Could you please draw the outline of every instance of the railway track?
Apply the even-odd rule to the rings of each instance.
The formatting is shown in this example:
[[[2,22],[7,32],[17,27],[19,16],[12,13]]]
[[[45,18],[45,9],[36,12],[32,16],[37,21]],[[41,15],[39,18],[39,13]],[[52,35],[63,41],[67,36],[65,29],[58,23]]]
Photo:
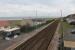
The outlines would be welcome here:
[[[39,34],[37,34],[31,38],[29,39],[25,42],[24,42],[18,46],[13,49],[10,50],[47,50],[48,47],[51,41],[53,36],[56,31],[59,21],[60,20],[55,20],[54,22],[49,25],[47,26],[49,27],[47,27],[41,31],[39,32],[37,33]]]

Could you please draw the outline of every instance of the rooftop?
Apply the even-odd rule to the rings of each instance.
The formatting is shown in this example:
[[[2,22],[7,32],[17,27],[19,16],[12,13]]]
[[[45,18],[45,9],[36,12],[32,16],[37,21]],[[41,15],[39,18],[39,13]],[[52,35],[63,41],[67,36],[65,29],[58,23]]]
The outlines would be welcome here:
[[[71,32],[75,32],[75,29],[73,28],[71,28],[67,30],[64,34],[64,40],[69,41],[75,41],[75,34]]]
[[[7,29],[3,30],[9,32],[14,30],[21,29],[16,27],[15,28]]]
[[[0,20],[0,27],[4,26],[8,26],[9,25],[9,21],[5,20]]]
[[[72,34],[71,31],[75,31],[73,28],[73,30],[69,29],[64,35],[64,46],[66,47],[75,48],[75,34]]]

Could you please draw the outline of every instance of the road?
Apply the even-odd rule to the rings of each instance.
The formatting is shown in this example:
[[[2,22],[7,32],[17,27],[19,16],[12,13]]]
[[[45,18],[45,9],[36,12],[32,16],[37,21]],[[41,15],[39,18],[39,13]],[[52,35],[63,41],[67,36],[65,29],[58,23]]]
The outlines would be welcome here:
[[[4,50],[10,46],[13,45],[18,42],[23,40],[24,38],[26,40],[30,37],[36,34],[38,33],[36,32],[38,32],[45,28],[47,26],[43,26],[43,27],[37,29],[31,32],[23,34],[18,37],[14,39],[8,40],[0,39],[0,50]]]

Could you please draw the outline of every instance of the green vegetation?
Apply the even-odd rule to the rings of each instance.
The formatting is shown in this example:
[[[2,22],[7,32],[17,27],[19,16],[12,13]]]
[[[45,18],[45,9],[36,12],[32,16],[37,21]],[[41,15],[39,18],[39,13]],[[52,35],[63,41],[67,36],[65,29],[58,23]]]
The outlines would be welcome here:
[[[35,25],[31,27],[31,26],[28,25],[30,24],[26,25],[22,25],[21,28],[21,32],[27,32],[25,33],[30,32],[43,26],[48,24],[49,23],[53,21],[52,19],[49,20],[45,22],[47,23],[38,24],[40,25]],[[23,20],[11,20],[10,23],[11,28],[12,28],[19,25],[23,23]],[[24,20],[24,22],[25,22],[25,21]]]
[[[21,32],[28,33],[26,32],[30,32],[43,26],[48,24],[54,20],[50,20],[45,23],[41,23],[43,24],[36,25],[32,27],[27,26],[23,26],[21,29]]]
[[[22,20],[13,20],[11,21],[10,22],[10,26],[13,27],[14,27],[20,24]]]
[[[71,25],[66,22],[62,22],[60,26],[59,33],[62,33],[62,31],[64,32],[68,29],[72,27],[72,25]],[[63,29],[64,30],[62,30],[62,29]]]
[[[63,27],[63,31],[64,31],[71,27],[71,25],[66,22],[64,22],[62,23]]]

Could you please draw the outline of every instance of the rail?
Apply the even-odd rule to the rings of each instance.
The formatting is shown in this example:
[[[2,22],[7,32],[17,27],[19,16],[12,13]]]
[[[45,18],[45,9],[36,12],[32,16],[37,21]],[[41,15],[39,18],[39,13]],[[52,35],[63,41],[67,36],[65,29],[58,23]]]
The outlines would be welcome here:
[[[18,45],[14,46],[11,47],[6,49],[7,50],[47,50],[48,47],[51,41],[53,36],[56,31],[57,25],[58,27],[59,20],[56,20],[50,24],[45,28],[39,32],[37,34],[26,41],[21,41]]]

